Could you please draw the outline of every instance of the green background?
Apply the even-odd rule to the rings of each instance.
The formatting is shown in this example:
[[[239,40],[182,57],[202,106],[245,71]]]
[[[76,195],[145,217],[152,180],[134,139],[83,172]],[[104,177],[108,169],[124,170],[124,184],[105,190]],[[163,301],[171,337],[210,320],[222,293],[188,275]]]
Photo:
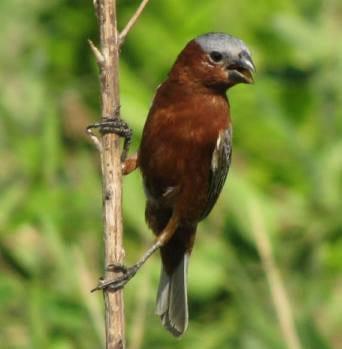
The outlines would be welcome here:
[[[125,290],[128,348],[269,349],[286,348],[253,232],[260,223],[271,241],[275,259],[289,298],[302,348],[313,349],[341,348],[342,308],[341,295],[342,239],[342,180],[342,51],[341,38],[342,6],[340,0],[209,0],[152,0],[123,46],[120,70],[122,114],[134,130],[133,152],[137,149],[143,124],[156,87],[165,77],[177,54],[191,38],[209,31],[223,31],[243,39],[251,49],[257,68],[254,86],[239,85],[229,92],[234,124],[234,151],[233,162],[223,194],[209,218],[201,224],[189,271],[190,327],[182,340],[173,339],[162,327],[154,312],[154,303],[160,268],[158,256],[153,257]],[[91,0],[1,0],[0,5],[0,81],[1,85],[0,106],[0,348],[29,348],[72,349],[103,348],[103,307],[101,294],[89,293],[103,271],[101,205],[101,185],[98,154],[84,133],[85,126],[99,118],[99,88],[96,64],[86,39],[98,40],[97,26]],[[153,239],[144,222],[144,198],[139,171],[124,179],[124,217],[126,262],[133,263]],[[118,4],[120,29],[127,22],[139,2],[120,0]]]

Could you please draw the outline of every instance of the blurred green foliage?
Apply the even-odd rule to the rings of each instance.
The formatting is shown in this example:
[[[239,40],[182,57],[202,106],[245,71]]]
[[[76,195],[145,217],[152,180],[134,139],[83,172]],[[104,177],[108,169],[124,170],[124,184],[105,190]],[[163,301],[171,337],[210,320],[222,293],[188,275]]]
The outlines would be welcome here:
[[[229,93],[234,121],[234,158],[225,191],[211,215],[200,227],[190,266],[190,327],[183,339],[177,341],[164,331],[153,311],[160,265],[155,256],[125,290],[128,349],[150,348],[249,349],[286,349],[272,301],[269,288],[252,235],[248,207],[251,201],[256,202],[272,242],[274,254],[288,292],[302,346],[307,349],[341,348],[342,339],[341,273],[342,261],[342,175],[342,46],[340,42],[342,11],[341,0],[268,0],[152,1],[129,36],[122,51],[121,68],[122,114],[135,131],[133,151],[137,148],[143,124],[156,87],[165,77],[176,56],[188,40],[207,31],[225,31],[241,38],[251,47],[257,67],[255,86],[238,86]],[[0,172],[0,346],[5,349],[34,348],[62,349],[103,347],[102,295],[88,293],[103,271],[101,208],[101,189],[98,155],[84,133],[85,126],[98,118],[100,108],[97,68],[87,43],[88,37],[97,40],[97,25],[91,1],[72,0],[2,0],[0,4],[1,40],[0,153],[2,161]],[[124,179],[125,244],[128,263],[135,261],[152,237],[144,222],[144,197],[139,172]],[[140,1],[118,0],[119,23],[122,28]]]

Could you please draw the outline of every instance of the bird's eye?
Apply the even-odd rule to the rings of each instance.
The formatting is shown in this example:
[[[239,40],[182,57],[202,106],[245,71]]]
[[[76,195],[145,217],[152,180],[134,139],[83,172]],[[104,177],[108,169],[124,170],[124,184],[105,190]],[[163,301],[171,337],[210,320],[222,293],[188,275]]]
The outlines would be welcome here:
[[[223,55],[220,52],[216,51],[211,51],[209,55],[212,60],[217,63],[221,61],[223,59]]]

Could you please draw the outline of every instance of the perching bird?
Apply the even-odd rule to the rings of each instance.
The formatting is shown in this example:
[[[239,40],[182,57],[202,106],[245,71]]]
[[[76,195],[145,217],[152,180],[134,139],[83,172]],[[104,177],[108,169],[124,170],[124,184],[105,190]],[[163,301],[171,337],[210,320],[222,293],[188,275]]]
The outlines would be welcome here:
[[[123,173],[127,174],[139,167],[141,171],[147,200],[146,205],[146,220],[149,226],[157,237],[156,242],[136,265],[128,269],[124,275],[116,280],[103,283],[102,287],[120,288],[129,280],[156,249],[161,249],[162,269],[157,297],[156,314],[160,316],[163,325],[175,336],[181,336],[188,327],[187,274],[189,259],[194,242],[198,223],[209,214],[216,202],[224,184],[231,163],[232,145],[232,129],[229,104],[226,94],[227,89],[239,83],[252,83],[255,67],[249,50],[242,41],[229,35],[221,33],[210,33],[198,37],[189,42],[181,52],[166,79],[158,88],[146,121],[138,154],[126,160],[123,164]]]

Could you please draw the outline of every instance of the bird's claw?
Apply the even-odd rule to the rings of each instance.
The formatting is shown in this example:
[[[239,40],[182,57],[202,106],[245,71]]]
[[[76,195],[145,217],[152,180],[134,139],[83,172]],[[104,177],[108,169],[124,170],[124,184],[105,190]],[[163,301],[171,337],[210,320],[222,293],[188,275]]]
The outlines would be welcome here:
[[[131,138],[132,134],[132,130],[125,121],[119,118],[112,118],[108,117],[110,118],[104,118],[102,122],[96,124],[92,124],[99,128],[100,132],[103,134],[110,133],[114,133],[121,137],[125,138]]]
[[[124,274],[126,274],[128,270],[127,266],[124,265],[120,263],[112,263],[107,266],[106,271],[116,272],[120,272]]]
[[[107,270],[114,271],[119,271],[118,269],[122,269],[120,270],[124,274],[112,280],[105,280],[102,278],[100,278],[98,285],[93,289],[90,291],[92,292],[103,289],[109,289],[112,291],[116,291],[124,287],[129,280],[135,275],[139,268],[138,265],[133,265],[132,267],[126,268],[125,266],[118,264],[112,264],[107,267]]]
[[[87,127],[87,131],[89,132],[93,129],[99,129],[99,132],[103,135],[110,133],[114,133],[120,137],[124,138],[124,143],[123,150],[121,156],[121,161],[124,162],[127,156],[129,148],[132,138],[132,130],[129,126],[125,121],[118,117],[105,117],[101,122],[92,124]]]

